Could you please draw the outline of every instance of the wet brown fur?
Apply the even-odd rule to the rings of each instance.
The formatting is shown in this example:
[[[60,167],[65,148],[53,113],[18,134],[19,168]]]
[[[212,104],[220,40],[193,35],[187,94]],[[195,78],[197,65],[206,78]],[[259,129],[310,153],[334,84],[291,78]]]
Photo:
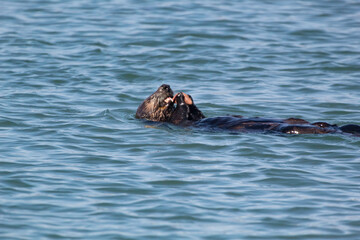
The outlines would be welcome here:
[[[135,116],[140,119],[144,119],[152,121],[167,122],[170,118],[174,110],[174,104],[171,102],[166,102],[165,99],[173,97],[173,92],[169,85],[163,84],[158,88],[156,92],[155,92],[143,101],[138,108]]]

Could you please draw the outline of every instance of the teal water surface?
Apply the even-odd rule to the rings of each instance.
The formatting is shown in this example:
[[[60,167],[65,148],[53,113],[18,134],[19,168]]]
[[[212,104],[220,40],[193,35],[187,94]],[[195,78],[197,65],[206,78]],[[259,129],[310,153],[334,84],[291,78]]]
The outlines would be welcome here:
[[[338,134],[293,136],[258,134],[237,134],[186,129],[168,125],[149,124],[134,118],[137,106],[161,84],[167,83],[176,91],[184,91],[192,95],[199,108],[209,117],[231,114],[277,118],[299,117],[311,121],[326,121],[332,124],[360,124],[360,2],[355,0],[239,1],[159,1],[107,0],[103,1],[37,0],[2,0],[0,14],[0,239],[267,239],[360,239],[360,138]]]

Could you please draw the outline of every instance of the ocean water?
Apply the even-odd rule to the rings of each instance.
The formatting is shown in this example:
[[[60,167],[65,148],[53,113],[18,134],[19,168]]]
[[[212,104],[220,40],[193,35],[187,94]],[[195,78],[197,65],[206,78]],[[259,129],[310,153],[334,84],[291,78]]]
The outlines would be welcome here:
[[[0,239],[291,239],[360,239],[360,138],[340,134],[308,135],[236,134],[187,129],[168,125],[149,124],[134,117],[137,106],[163,83],[170,84],[174,91],[183,91],[192,95],[198,107],[209,117],[231,114],[277,118],[299,117],[311,121],[326,121],[332,124],[360,124],[360,2],[356,0],[234,1],[203,0],[199,1],[71,0],[1,0],[0,16]]]

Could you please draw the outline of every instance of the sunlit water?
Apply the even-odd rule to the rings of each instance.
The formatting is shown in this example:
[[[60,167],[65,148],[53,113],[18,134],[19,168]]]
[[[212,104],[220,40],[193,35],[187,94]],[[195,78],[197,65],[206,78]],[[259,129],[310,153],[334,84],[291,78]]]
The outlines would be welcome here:
[[[186,129],[168,125],[149,124],[134,118],[136,107],[162,83],[168,83],[176,91],[184,91],[192,95],[199,108],[209,117],[230,114],[279,118],[298,117],[311,121],[326,121],[332,124],[360,124],[360,2],[355,0],[333,1],[249,1],[84,1],[24,1],[3,0],[0,11],[0,239],[351,239],[358,240],[360,235],[360,138],[337,134],[292,136],[259,134],[237,134]]]

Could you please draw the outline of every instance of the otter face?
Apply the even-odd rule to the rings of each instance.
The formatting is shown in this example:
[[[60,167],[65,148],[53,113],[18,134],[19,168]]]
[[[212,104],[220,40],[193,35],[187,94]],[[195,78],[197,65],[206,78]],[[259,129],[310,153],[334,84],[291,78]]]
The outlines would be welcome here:
[[[142,102],[138,108],[136,114],[136,118],[142,119],[146,119],[152,121],[158,121],[165,122],[169,120],[174,109],[174,105],[172,100],[173,96],[173,92],[169,85],[163,84],[158,88],[156,92],[155,92]]]

